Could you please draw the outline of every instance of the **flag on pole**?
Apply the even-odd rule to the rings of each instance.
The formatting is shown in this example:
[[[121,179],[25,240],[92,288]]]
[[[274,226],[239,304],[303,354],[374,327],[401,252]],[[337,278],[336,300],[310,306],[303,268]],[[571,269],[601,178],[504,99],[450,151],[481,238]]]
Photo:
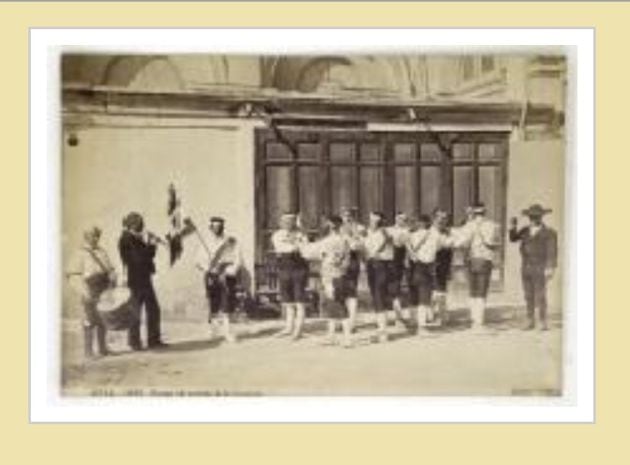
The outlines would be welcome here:
[[[195,227],[190,218],[183,217],[181,201],[175,188],[174,184],[170,184],[168,188],[167,214],[169,218],[169,223],[170,229],[166,236],[169,245],[170,265],[173,266],[175,262],[179,259],[183,252],[183,238],[194,231]]]

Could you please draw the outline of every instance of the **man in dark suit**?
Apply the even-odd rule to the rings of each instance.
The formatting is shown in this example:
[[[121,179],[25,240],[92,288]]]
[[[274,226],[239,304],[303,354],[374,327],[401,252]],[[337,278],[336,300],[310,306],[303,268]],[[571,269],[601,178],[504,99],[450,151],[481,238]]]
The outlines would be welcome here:
[[[143,306],[146,312],[147,336],[147,344],[149,348],[161,348],[167,346],[161,341],[160,318],[160,309],[152,282],[152,276],[155,271],[154,259],[156,252],[156,244],[157,238],[150,233],[144,234],[144,222],[142,216],[135,211],[126,216],[123,222],[123,231],[119,240],[118,246],[121,259],[126,271],[127,284],[141,311]],[[128,338],[129,346],[134,350],[142,350],[142,345],[140,331],[140,321],[129,329]]]
[[[511,242],[520,242],[520,248],[522,259],[522,280],[527,309],[528,324],[524,329],[534,329],[536,325],[535,316],[535,309],[538,307],[542,330],[547,330],[547,306],[546,289],[547,281],[551,279],[557,266],[557,234],[553,229],[545,225],[542,220],[543,216],[551,211],[538,204],[534,204],[522,212],[529,218],[530,224],[518,230],[517,219],[512,217],[509,237]]]

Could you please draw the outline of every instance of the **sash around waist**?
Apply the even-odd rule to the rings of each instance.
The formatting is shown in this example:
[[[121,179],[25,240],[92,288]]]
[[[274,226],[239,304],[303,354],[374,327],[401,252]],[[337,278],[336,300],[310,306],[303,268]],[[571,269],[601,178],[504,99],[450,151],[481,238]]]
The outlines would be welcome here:
[[[282,253],[276,254],[276,260],[278,265],[305,265],[306,261],[299,252],[293,252],[289,253]]]

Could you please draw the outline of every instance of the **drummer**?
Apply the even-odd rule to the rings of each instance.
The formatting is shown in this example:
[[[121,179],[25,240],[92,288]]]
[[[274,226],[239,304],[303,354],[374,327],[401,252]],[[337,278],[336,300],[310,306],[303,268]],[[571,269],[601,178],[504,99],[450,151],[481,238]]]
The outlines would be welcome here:
[[[101,230],[97,227],[91,227],[83,233],[84,244],[75,253],[71,260],[67,275],[70,284],[80,297],[84,313],[83,318],[84,353],[87,358],[94,357],[93,346],[94,333],[96,338],[99,355],[104,356],[110,354],[106,341],[106,327],[96,309],[96,305],[101,294],[109,287],[113,286],[116,281],[115,271],[106,252],[99,244],[101,236]]]

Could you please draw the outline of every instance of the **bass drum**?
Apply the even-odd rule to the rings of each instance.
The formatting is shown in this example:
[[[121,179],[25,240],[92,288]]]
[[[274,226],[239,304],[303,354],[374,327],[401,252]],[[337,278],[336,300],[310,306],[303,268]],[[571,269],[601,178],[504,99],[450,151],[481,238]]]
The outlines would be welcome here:
[[[127,330],[139,321],[139,308],[128,287],[115,287],[106,290],[101,294],[96,307],[99,314],[104,323],[109,330]]]

